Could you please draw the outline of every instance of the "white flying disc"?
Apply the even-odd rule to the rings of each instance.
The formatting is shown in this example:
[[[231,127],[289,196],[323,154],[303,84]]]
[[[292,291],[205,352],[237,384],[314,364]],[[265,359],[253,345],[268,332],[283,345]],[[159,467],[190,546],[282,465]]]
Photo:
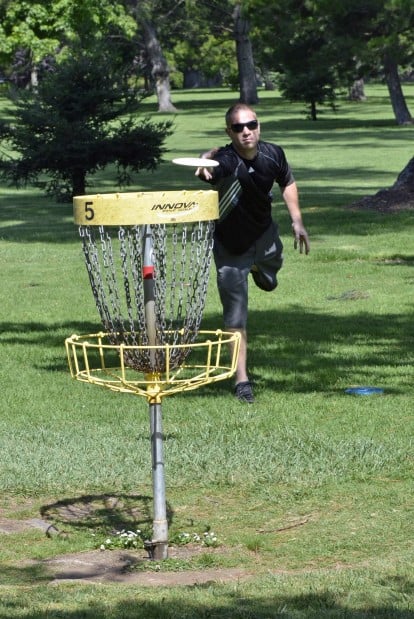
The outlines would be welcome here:
[[[174,164],[193,167],[214,167],[219,165],[219,162],[211,159],[201,158],[194,158],[188,157],[190,158],[178,158],[171,160]]]

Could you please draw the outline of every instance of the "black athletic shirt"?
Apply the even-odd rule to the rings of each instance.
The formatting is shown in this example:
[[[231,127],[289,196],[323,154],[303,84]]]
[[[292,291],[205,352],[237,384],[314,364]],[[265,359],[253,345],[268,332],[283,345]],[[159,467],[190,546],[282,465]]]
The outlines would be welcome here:
[[[219,191],[221,217],[216,225],[215,236],[231,253],[242,254],[259,238],[270,225],[272,220],[271,215],[272,187],[275,181],[282,190],[295,180],[282,148],[274,144],[260,141],[258,145],[258,155],[252,160],[241,159],[231,144],[221,148],[213,157],[221,164],[212,169],[213,179],[209,182]]]

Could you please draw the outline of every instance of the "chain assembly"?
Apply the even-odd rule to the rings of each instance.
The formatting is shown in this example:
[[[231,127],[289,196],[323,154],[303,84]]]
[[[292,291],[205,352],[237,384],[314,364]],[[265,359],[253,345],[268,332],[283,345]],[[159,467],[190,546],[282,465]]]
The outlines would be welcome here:
[[[79,230],[88,274],[94,298],[104,329],[108,334],[112,344],[138,347],[125,352],[125,364],[132,369],[147,373],[163,373],[166,367],[165,345],[169,345],[169,367],[179,367],[192,349],[181,345],[194,343],[198,333],[206,299],[210,266],[211,262],[214,225],[214,221],[195,221],[111,227],[104,225],[94,226],[80,225]],[[153,308],[149,319],[148,306]],[[144,264],[150,257],[150,264]],[[148,293],[151,297],[149,304]]]

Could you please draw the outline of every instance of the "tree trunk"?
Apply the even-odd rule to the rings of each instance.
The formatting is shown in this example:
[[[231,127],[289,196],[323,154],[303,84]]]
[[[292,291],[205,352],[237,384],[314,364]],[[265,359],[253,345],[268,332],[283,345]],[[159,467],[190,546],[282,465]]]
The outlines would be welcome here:
[[[194,69],[186,68],[183,73],[183,88],[186,89],[199,88],[201,84],[202,80],[202,75],[198,69]]]
[[[316,101],[312,99],[310,102],[310,116],[311,120],[316,121],[317,119],[317,110]]]
[[[158,112],[176,112],[177,110],[171,100],[170,92],[171,92],[169,77],[170,73],[167,61],[163,54],[161,46],[156,34],[155,29],[151,23],[142,18],[141,23],[143,27],[144,34],[145,46],[151,68],[151,73],[155,86],[158,103]]]
[[[362,79],[358,79],[353,82],[353,83],[349,90],[349,99],[352,101],[365,101],[367,98],[365,94],[364,87],[364,80]]]
[[[393,186],[393,188],[406,188],[410,190],[410,191],[414,191],[414,156],[408,163],[404,169],[400,173],[396,181]]]
[[[31,68],[30,77],[30,83],[31,89],[35,92],[37,92],[38,88],[38,69],[37,65],[33,65]]]
[[[236,43],[236,51],[239,75],[240,93],[240,102],[248,104],[258,104],[258,99],[256,81],[256,75],[251,44],[249,37],[249,33],[250,27],[248,21],[243,18],[241,14],[241,4],[237,3],[234,10],[234,36]]]
[[[409,110],[402,90],[400,78],[398,72],[398,67],[397,63],[391,54],[386,53],[383,60],[384,72],[385,77],[395,117],[398,125],[411,124],[413,120]]]
[[[85,170],[81,169],[73,170],[72,177],[72,195],[74,196],[85,195],[86,191],[86,174]]]

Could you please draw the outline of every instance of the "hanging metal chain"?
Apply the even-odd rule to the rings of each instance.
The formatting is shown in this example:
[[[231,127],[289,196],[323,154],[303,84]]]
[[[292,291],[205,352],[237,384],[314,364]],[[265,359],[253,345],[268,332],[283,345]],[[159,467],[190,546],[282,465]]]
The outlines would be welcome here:
[[[145,372],[164,372],[166,364],[165,353],[161,347],[151,356],[145,348],[149,342],[148,327],[145,310],[143,265],[144,240],[144,226],[122,226],[118,228],[80,226],[80,230],[87,269],[95,301],[104,327],[112,343],[145,347],[129,351],[125,355],[125,363],[134,369]],[[197,336],[206,299],[212,252],[214,221],[188,223],[156,224],[146,227],[150,233],[154,266],[154,312],[156,341],[160,346],[171,345],[169,363],[171,367],[177,367],[183,363],[190,350],[179,345],[193,343]]]
[[[116,330],[111,313],[103,280],[101,274],[102,267],[105,261],[100,258],[99,247],[95,234],[95,228],[87,226],[80,226],[79,231],[82,241],[86,264],[91,286],[97,307],[105,330],[111,333]],[[104,232],[101,226],[98,231],[102,235]]]

